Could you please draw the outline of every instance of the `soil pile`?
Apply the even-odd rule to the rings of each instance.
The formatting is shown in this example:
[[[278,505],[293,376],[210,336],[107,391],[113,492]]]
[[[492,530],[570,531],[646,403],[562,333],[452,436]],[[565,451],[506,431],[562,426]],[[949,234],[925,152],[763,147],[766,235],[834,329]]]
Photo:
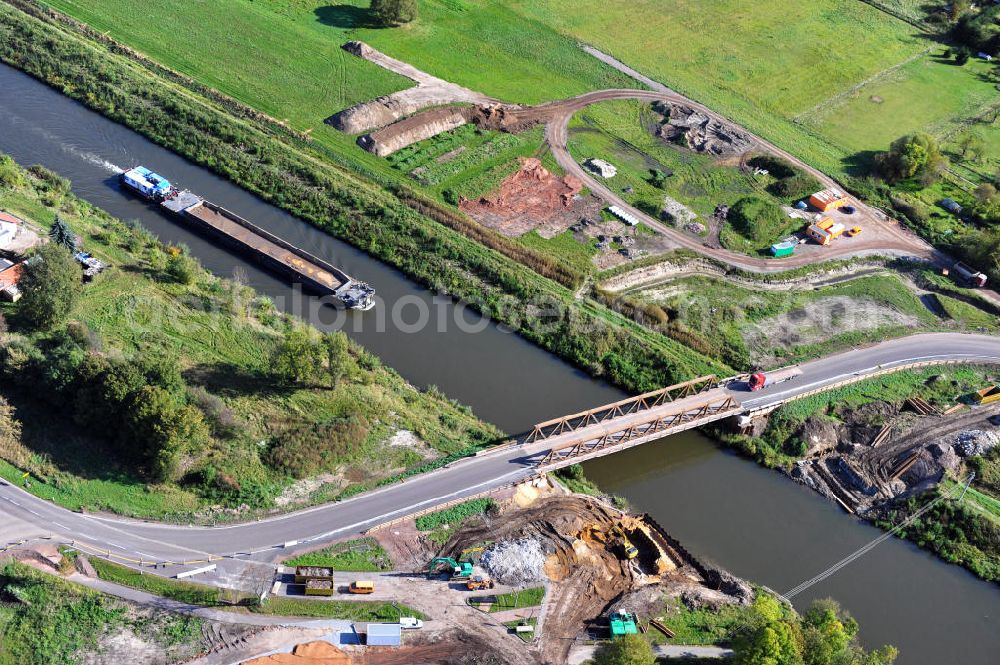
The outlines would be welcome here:
[[[474,201],[462,198],[458,206],[481,223],[514,238],[535,229],[544,237],[552,237],[564,231],[589,213],[593,216],[600,207],[599,202],[586,201],[577,196],[583,188],[582,182],[574,176],[557,177],[547,170],[537,158],[522,158],[519,170],[505,179],[497,192]]]

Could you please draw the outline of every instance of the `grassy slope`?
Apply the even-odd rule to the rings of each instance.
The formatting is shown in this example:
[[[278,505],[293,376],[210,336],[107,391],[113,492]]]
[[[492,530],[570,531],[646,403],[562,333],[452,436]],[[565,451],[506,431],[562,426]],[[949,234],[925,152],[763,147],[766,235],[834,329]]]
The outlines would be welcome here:
[[[755,348],[751,349],[750,336],[756,326],[811,303],[838,296],[871,302],[916,318],[924,329],[936,327],[937,320],[899,279],[891,276],[871,276],[815,290],[765,291],[731,284],[709,277],[691,277],[674,281],[667,288],[666,295],[658,295],[655,287],[632,294],[676,312],[679,322],[714,342],[716,352],[733,364],[748,368],[751,356],[772,353],[790,359],[800,358],[870,340],[881,339],[894,333],[914,331],[909,328],[902,331],[884,327],[865,331],[848,330],[831,336],[820,345],[803,345],[787,348],[776,345],[766,346],[767,340],[760,340]],[[804,326],[810,323],[809,319],[799,322]]]
[[[224,398],[241,423],[236,438],[216,441],[207,459],[265,502],[285,484],[285,479],[260,461],[258,441],[269,439],[278,425],[328,421],[359,406],[373,426],[367,439],[338,454],[344,468],[397,470],[423,461],[410,450],[382,445],[399,428],[414,431],[442,455],[465,449],[473,440],[488,441],[500,434],[438,394],[418,392],[390,369],[365,370],[355,365],[352,376],[334,389],[279,389],[267,375],[270,356],[286,323],[284,319],[252,305],[254,293],[231,291],[232,285],[203,272],[191,288],[169,281],[151,267],[152,253],[131,251],[122,240],[120,223],[84,202],[69,197],[61,213],[89,250],[114,266],[87,287],[73,315],[103,338],[106,351],[130,356],[154,347],[176,354],[196,385],[201,383]],[[28,467],[47,483],[36,482],[32,490],[69,508],[105,509],[132,515],[158,515],[191,511],[203,503],[193,492],[169,484],[152,488],[106,460],[99,445],[78,433],[68,420],[34,417],[46,409],[30,400],[13,397],[25,424],[26,443],[32,451],[46,455]],[[54,219],[54,210],[44,204],[30,185],[19,190],[0,192],[0,207],[47,226]],[[20,475],[12,466],[0,464],[0,474],[13,480]],[[378,458],[379,466],[365,463]]]
[[[101,640],[129,631],[156,644],[167,659],[186,659],[201,648],[202,621],[195,617],[159,613],[151,617],[137,616],[130,611],[130,605],[50,575],[46,575],[23,564],[11,562],[0,569],[0,596],[12,591],[25,603],[0,603],[0,665],[22,665],[62,663],[98,662]]]

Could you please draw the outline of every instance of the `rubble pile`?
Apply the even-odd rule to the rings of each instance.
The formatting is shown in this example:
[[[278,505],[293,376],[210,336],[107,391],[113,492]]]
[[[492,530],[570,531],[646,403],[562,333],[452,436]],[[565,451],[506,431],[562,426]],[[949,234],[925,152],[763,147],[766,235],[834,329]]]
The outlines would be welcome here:
[[[523,538],[517,540],[500,542],[488,548],[482,555],[481,564],[493,578],[504,584],[518,586],[540,581],[544,579],[543,567],[545,562],[545,555],[538,540],[531,538]]]
[[[718,156],[728,156],[744,153],[753,147],[753,137],[746,132],[713,118],[702,112],[687,105],[665,102],[654,102],[653,110],[662,115],[662,123],[657,131],[657,135],[667,141],[684,143],[693,150]]]
[[[957,435],[954,447],[956,452],[963,457],[969,457],[983,455],[998,444],[1000,437],[997,433],[991,432],[985,432],[981,430],[966,430]]]

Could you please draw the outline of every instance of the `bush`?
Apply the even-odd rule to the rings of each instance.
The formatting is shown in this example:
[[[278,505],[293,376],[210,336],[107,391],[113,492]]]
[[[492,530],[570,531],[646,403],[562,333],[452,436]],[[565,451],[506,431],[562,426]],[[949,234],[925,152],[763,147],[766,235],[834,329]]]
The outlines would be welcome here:
[[[335,467],[357,457],[366,442],[369,432],[369,424],[365,418],[359,415],[351,415],[330,422],[302,424],[288,428],[276,436],[266,456],[268,464],[297,478],[307,477]]]
[[[758,244],[775,242],[788,224],[788,218],[778,205],[772,201],[759,196],[748,196],[737,201],[730,209],[726,220],[738,234],[751,241]]]
[[[821,183],[814,177],[806,173],[799,173],[789,177],[783,178],[772,184],[767,190],[781,199],[796,200],[801,199],[821,189]]]
[[[449,508],[419,516],[415,521],[416,528],[421,531],[431,531],[447,525],[453,526],[475,516],[484,514],[497,505],[491,498],[480,498],[458,504]]]

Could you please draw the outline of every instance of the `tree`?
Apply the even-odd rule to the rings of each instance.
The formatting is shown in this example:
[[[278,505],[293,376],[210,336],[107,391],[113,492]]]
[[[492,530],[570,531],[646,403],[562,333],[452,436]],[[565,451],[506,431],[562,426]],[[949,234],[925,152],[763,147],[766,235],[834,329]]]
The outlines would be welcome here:
[[[146,465],[148,474],[153,480],[164,481],[176,479],[180,466],[180,458],[186,452],[202,448],[208,439],[208,428],[200,411],[182,402],[175,396],[157,386],[146,385],[133,395],[129,405],[126,425],[121,431],[120,444],[138,457],[138,461]]]
[[[980,161],[986,150],[986,143],[982,135],[977,132],[971,130],[962,133],[959,137],[957,143],[962,158],[975,162]]]
[[[630,634],[616,639],[600,647],[595,654],[594,661],[595,665],[655,665],[656,660],[650,645],[644,638],[635,634]]]
[[[332,332],[324,335],[322,341],[323,350],[326,357],[326,372],[330,381],[330,386],[334,387],[345,373],[349,357],[347,337],[341,332]]]
[[[977,201],[981,203],[989,201],[998,195],[998,189],[993,184],[987,183],[983,183],[976,188],[973,194]]]
[[[193,284],[197,277],[198,271],[198,264],[196,260],[190,256],[185,247],[170,247],[168,250],[168,255],[166,271],[169,276],[178,282],[185,285]]]
[[[416,0],[372,0],[371,11],[379,25],[390,27],[398,26],[415,20],[417,16],[417,5]]]
[[[734,646],[735,656],[734,661],[735,665],[797,665],[802,662],[799,645],[797,641],[794,628],[788,623],[784,621],[771,621],[759,627],[750,634],[738,640]]]
[[[57,214],[55,221],[49,231],[49,238],[56,244],[63,246],[72,253],[77,250],[77,238],[63,218]]]
[[[76,303],[82,288],[81,271],[73,257],[65,247],[55,243],[50,243],[40,247],[24,265],[24,271],[18,283],[23,296],[19,303],[18,310],[31,325],[40,329],[50,329],[65,320]]]
[[[925,184],[929,184],[941,176],[948,166],[947,158],[942,155],[939,144],[933,136],[925,133],[917,133],[901,137],[892,143],[889,150],[876,156],[875,165],[884,179],[891,183],[919,176]]]
[[[313,339],[308,330],[302,327],[295,327],[287,333],[276,349],[272,361],[274,375],[287,384],[303,384],[315,382],[323,365],[325,350]]]
[[[737,233],[754,242],[774,242],[787,224],[787,218],[781,208],[774,201],[760,196],[752,195],[739,200],[731,207],[727,216],[727,221]]]

